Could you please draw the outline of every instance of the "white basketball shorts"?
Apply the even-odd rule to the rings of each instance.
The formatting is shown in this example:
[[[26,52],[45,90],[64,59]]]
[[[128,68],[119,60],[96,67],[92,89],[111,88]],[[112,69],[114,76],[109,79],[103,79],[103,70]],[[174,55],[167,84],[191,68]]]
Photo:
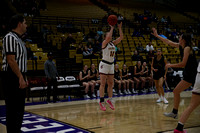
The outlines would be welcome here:
[[[194,87],[192,91],[194,94],[200,94],[200,73],[197,73],[195,82]]]
[[[101,61],[99,65],[99,73],[102,74],[109,75],[113,75],[114,73],[114,63],[112,64],[108,64]]]

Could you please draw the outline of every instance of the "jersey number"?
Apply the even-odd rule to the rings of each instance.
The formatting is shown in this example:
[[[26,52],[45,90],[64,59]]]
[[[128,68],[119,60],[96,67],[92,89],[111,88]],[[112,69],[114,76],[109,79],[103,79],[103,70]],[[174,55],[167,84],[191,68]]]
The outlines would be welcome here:
[[[115,51],[110,51],[110,57],[113,57],[115,55]]]

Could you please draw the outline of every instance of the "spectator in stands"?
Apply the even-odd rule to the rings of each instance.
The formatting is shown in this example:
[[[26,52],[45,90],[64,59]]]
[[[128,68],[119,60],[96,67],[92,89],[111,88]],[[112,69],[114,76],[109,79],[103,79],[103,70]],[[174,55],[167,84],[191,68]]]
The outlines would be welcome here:
[[[83,52],[83,58],[88,59],[92,58],[93,53],[92,53],[89,51],[87,46],[85,46]]]
[[[138,47],[137,45],[136,49],[138,52],[139,53],[143,53],[144,51],[144,46],[143,48],[142,43],[138,43]]]
[[[53,56],[52,52],[50,52],[47,54],[48,60],[45,62],[44,67],[45,74],[47,78],[47,85],[48,83],[47,92],[47,102],[50,102],[51,91],[53,94],[53,102],[55,102],[59,100],[57,97],[57,81],[56,77],[59,77],[55,64],[55,62],[53,60]],[[53,93],[51,87],[51,86],[53,86]]]
[[[135,29],[132,35],[132,37],[143,37],[143,35],[141,33],[140,29]]]
[[[160,21],[162,22],[160,23],[166,23],[167,21],[165,16],[163,16]]]
[[[154,46],[153,48],[152,42],[149,42],[146,46],[146,51],[148,54],[150,50],[153,51],[154,51]]]
[[[88,48],[90,44],[93,48],[94,44],[93,39],[92,38],[88,38],[87,42],[88,40],[87,45]]]
[[[144,61],[142,65],[143,69],[143,73],[140,75],[145,78],[145,80],[149,81],[149,85],[148,89],[149,91],[153,91],[153,82],[154,82],[151,72],[149,72],[149,69],[145,61]]]
[[[133,13],[134,19],[135,22],[137,23],[141,22],[140,21],[138,13]]]
[[[69,49],[70,45],[74,45],[76,42],[77,41],[73,38],[71,33],[69,34],[68,35],[68,36],[66,40],[67,49],[68,47]]]
[[[102,39],[102,35],[100,35],[97,33],[95,37],[94,36],[95,41],[100,41],[101,43]],[[100,32],[100,34],[101,34],[101,33]]]
[[[88,80],[90,76],[88,69],[88,66],[86,65],[85,64],[82,71],[80,71],[79,76],[80,84],[85,87],[85,93],[84,98],[90,98],[89,94],[88,96],[89,87],[91,87],[91,91],[93,95],[94,94],[94,90],[95,86],[94,83]]]
[[[196,43],[195,44],[195,39],[193,37],[192,42],[192,49],[195,51],[199,51],[199,49]]]
[[[171,23],[171,17],[169,16],[168,15],[166,19],[167,21],[167,25],[170,25]]]
[[[123,83],[124,87],[125,89],[126,87],[126,83],[122,80],[121,75],[121,70],[120,72],[118,64],[115,64],[114,75],[114,84],[117,84],[118,86],[118,93],[119,95],[123,95],[122,91],[121,93],[121,87]]]
[[[63,52],[67,52],[69,48],[69,46],[68,48],[66,42],[67,44],[66,40],[66,37],[63,35],[61,38],[61,44],[62,50]]]
[[[171,32],[171,37],[169,38],[173,41],[176,41],[177,43],[178,39],[178,35],[177,37],[178,33],[175,28],[173,32]]]
[[[78,46],[78,48],[76,52],[78,54],[83,54],[83,49],[82,44],[81,42]]]
[[[101,42],[97,41],[96,42],[94,46],[94,52],[96,53],[100,53],[101,51],[101,44],[102,46]]]
[[[128,76],[128,71],[126,66],[124,63],[123,68],[121,71],[122,74],[121,75],[122,80],[126,83],[126,89],[124,89],[124,93],[127,94],[131,94],[130,89],[129,91],[129,87],[130,83],[132,88],[134,91],[134,81],[128,78],[129,74]]]
[[[118,15],[118,19],[117,17],[118,23],[119,23],[123,22],[124,18],[122,17],[124,16]]]
[[[101,42],[102,40],[102,35],[104,34],[102,30],[102,28],[98,28],[97,34],[101,37]]]
[[[146,92],[144,86],[145,88],[145,85],[146,81],[144,77],[142,77],[143,73],[143,69],[144,70],[142,65],[141,62],[142,61],[137,61],[137,63],[135,67],[134,72],[135,75],[133,76],[135,76],[134,79],[137,80],[138,83],[138,79],[141,83],[141,90],[140,91],[144,93]]]
[[[164,31],[161,31],[159,35],[160,36],[166,39],[168,38],[163,34],[164,32]]]
[[[89,28],[89,32],[87,36],[89,37],[87,38],[94,38],[96,36],[96,32],[94,28],[90,29]]]
[[[49,29],[47,28],[47,24],[44,24],[42,30],[41,31],[43,40],[43,44],[46,45],[47,43],[47,34],[49,33]]]
[[[152,17],[152,21],[154,22],[158,22],[158,18],[155,13],[154,13]]]
[[[143,61],[143,57],[139,55],[137,49],[136,51],[135,49],[134,54],[132,57],[132,61]]]
[[[91,43],[88,48],[88,51],[91,53],[93,53],[93,49]]]

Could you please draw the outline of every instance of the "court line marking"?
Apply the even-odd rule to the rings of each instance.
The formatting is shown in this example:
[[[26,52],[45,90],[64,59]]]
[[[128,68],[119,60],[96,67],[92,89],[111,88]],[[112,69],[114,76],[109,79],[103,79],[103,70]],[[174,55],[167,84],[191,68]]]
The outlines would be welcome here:
[[[103,128],[101,126],[97,127],[87,128],[88,129],[92,130],[90,129],[94,129]]]
[[[78,128],[82,130],[89,131],[87,132],[96,133],[87,129],[85,129],[81,127],[75,125],[65,122],[52,118],[45,116],[40,115],[35,113],[33,113],[29,111],[24,111],[31,114],[37,115],[41,117],[42,117],[55,121],[68,125],[73,127]]]

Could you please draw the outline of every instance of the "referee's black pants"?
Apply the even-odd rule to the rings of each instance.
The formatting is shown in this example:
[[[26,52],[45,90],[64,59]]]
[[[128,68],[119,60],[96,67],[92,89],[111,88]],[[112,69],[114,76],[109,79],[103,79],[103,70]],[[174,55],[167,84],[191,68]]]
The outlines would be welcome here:
[[[47,85],[48,83],[47,87],[48,85],[47,92],[47,101],[50,102],[50,97],[52,93],[53,95],[53,101],[56,102],[57,98],[57,79],[48,79]],[[53,85],[53,91],[51,88]]]
[[[6,112],[6,123],[7,133],[21,133],[21,129],[22,125],[24,112],[25,100],[25,89],[20,89],[19,86],[19,78],[12,72],[3,72],[3,87],[5,96]],[[23,76],[25,76],[24,74]]]

